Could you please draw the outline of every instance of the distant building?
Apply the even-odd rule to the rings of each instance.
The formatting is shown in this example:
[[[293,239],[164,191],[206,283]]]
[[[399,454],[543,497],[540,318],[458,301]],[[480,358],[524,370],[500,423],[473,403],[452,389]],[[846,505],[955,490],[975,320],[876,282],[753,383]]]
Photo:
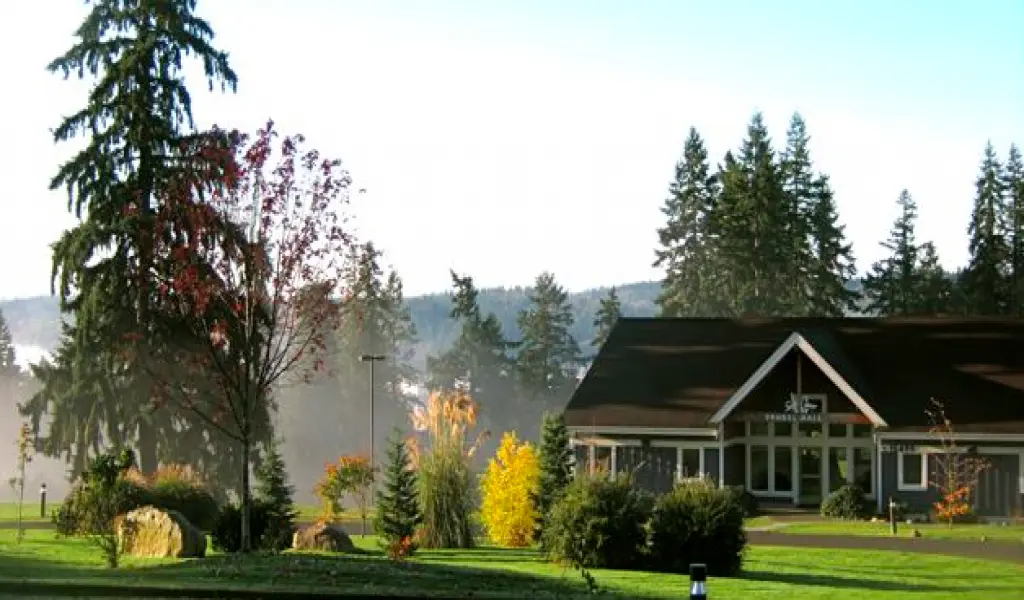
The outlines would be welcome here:
[[[931,432],[926,412],[932,398],[943,402],[961,448],[984,456],[990,466],[982,476],[972,502],[978,516],[1004,517],[1024,511],[1024,321],[973,319],[681,319],[621,318],[565,409],[565,417],[572,433],[578,468],[631,472],[639,485],[660,492],[671,488],[678,479],[702,474],[726,485],[741,485],[764,501],[814,507],[843,484],[858,484],[881,510],[890,497],[909,504],[912,511],[927,513],[939,494],[931,488],[941,439]]]

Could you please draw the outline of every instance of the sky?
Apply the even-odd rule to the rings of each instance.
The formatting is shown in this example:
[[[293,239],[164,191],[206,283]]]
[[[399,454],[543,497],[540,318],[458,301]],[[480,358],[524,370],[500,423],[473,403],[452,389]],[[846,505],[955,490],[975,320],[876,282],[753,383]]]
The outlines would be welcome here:
[[[271,117],[283,133],[304,133],[312,146],[342,159],[363,195],[353,195],[352,209],[359,238],[373,240],[404,280],[408,296],[448,289],[450,269],[473,276],[479,287],[526,285],[547,269],[570,291],[661,277],[651,266],[666,190],[690,125],[704,135],[714,161],[739,144],[753,111],[762,111],[780,148],[790,116],[798,110],[808,123],[815,166],[829,175],[861,272],[881,256],[900,190],[906,187],[919,203],[919,237],[935,241],[945,267],[967,262],[966,230],[981,153],[989,139],[1003,157],[1012,141],[1024,145],[1024,3],[1013,1],[854,1],[514,0],[482,2],[467,0],[199,0],[198,11],[216,30],[215,46],[228,51],[240,81],[237,94],[210,92],[198,77],[190,81],[198,126],[219,125],[253,131]],[[0,172],[5,187],[0,206],[0,299],[50,293],[50,244],[72,222],[64,191],[48,191],[49,180],[75,145],[55,146],[49,132],[63,116],[84,105],[89,84],[48,73],[44,66],[74,43],[73,32],[87,11],[80,0],[0,2],[0,80],[5,82]]]

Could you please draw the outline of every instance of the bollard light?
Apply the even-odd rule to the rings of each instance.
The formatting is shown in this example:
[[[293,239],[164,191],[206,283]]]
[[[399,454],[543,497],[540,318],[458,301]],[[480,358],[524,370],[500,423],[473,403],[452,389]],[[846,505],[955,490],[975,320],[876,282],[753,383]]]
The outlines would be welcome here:
[[[891,532],[891,535],[896,536],[898,531],[898,528],[896,516],[896,512],[897,504],[892,497],[890,497],[889,504],[889,516]]]
[[[46,501],[47,487],[45,483],[42,483],[40,487],[40,518],[45,520],[46,514]]]
[[[690,565],[690,577],[691,583],[690,596],[690,600],[707,600],[706,579],[707,570],[705,564],[701,563],[695,563]]]

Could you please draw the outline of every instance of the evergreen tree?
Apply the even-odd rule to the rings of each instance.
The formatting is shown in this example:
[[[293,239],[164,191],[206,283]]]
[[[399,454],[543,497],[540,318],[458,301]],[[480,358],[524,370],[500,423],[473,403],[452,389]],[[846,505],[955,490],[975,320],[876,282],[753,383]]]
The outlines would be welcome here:
[[[0,379],[18,375],[20,371],[17,365],[16,360],[14,341],[2,311],[0,311]]]
[[[574,456],[571,448],[568,429],[561,414],[545,413],[543,421],[539,453],[540,471],[540,479],[535,504],[538,516],[538,530],[535,539],[544,539],[540,534],[543,530],[546,516],[551,507],[558,499],[571,480]]]
[[[411,540],[415,533],[417,526],[422,522],[417,489],[417,476],[410,463],[408,451],[400,431],[396,428],[388,443],[387,462],[383,487],[379,489],[376,496],[374,525],[376,534],[389,544],[399,543],[406,538]]]
[[[840,317],[855,307],[856,295],[845,286],[856,274],[851,244],[846,241],[844,228],[840,223],[828,176],[814,173],[809,146],[810,140],[804,120],[799,114],[794,114],[787,135],[787,146],[781,158],[780,169],[789,204],[788,210],[793,223],[788,242],[794,257],[795,277],[799,283],[793,286],[794,298],[789,302],[795,313],[813,316]]]
[[[653,266],[666,269],[658,301],[662,316],[712,316],[720,307],[716,278],[718,274],[711,262],[715,255],[708,236],[709,221],[718,195],[717,178],[711,174],[706,147],[697,130],[691,127],[684,148],[682,159],[675,165],[675,177],[669,188],[669,195],[661,209],[666,219],[666,225],[658,230],[659,246]]]
[[[138,333],[138,343],[157,344],[149,309],[155,290],[152,280],[158,257],[154,257],[155,214],[167,184],[186,171],[210,166],[203,155],[193,151],[201,134],[194,133],[190,100],[182,68],[182,56],[196,57],[202,64],[208,84],[235,87],[237,81],[225,54],[212,48],[213,32],[208,23],[195,15],[195,0],[152,2],[140,0],[97,0],[75,34],[77,42],[47,67],[51,72],[95,78],[87,106],[64,119],[52,134],[57,143],[88,135],[84,148],[63,164],[51,182],[51,189],[65,188],[69,196],[68,208],[81,220],[53,244],[53,274],[62,309],[74,313],[77,333],[89,339],[101,338],[104,348],[116,353],[129,333]],[[153,430],[148,391],[151,386],[142,380],[117,398],[126,420],[136,425],[141,469],[146,473],[156,468],[158,432]],[[129,376],[142,379],[140,370],[129,365]]]
[[[280,551],[290,547],[298,513],[295,509],[293,498],[295,488],[289,484],[285,462],[279,451],[279,442],[272,437],[265,446],[263,460],[255,471],[256,481],[255,500],[262,505],[267,520],[260,544],[263,549],[273,551]]]
[[[1005,238],[1010,244],[1010,285],[1009,314],[1016,316],[1024,316],[1024,160],[1017,145],[1011,145],[1004,169],[1002,185],[1006,193],[1004,205],[1007,214],[1003,220],[1006,229]]]
[[[902,190],[897,202],[899,213],[888,239],[881,244],[891,253],[886,257],[874,263],[864,282],[864,293],[868,300],[867,312],[881,316],[924,315],[951,312],[952,283],[942,270],[933,244],[929,242],[919,245],[916,240],[916,228],[917,210],[916,204],[907,190]]]
[[[988,143],[985,148],[979,177],[976,183],[976,197],[968,230],[970,259],[962,279],[963,292],[971,314],[993,316],[1006,314],[1009,308],[1010,282],[1007,276],[1011,269],[1011,251],[1006,238],[1006,207],[1004,201],[1004,188],[1003,171],[992,145]]]
[[[722,189],[708,229],[720,253],[720,272],[726,274],[725,292],[729,305],[727,314],[734,315],[748,314],[781,316],[799,313],[800,307],[793,290],[803,285],[795,239],[800,229],[793,204],[783,187],[783,180],[762,115],[756,112],[748,126],[747,135],[737,156],[727,152],[719,177]]]
[[[566,291],[557,284],[553,275],[546,272],[538,276],[529,294],[530,306],[519,313],[517,321],[522,336],[517,357],[518,380],[524,393],[530,398],[559,403],[567,399],[567,395],[576,379],[576,373],[582,362],[580,347],[570,332],[574,322],[572,310]]]
[[[617,321],[622,316],[621,307],[621,303],[617,294],[616,288],[612,286],[609,291],[607,297],[600,300],[600,304],[593,323],[596,330],[592,344],[596,350],[600,350]]]

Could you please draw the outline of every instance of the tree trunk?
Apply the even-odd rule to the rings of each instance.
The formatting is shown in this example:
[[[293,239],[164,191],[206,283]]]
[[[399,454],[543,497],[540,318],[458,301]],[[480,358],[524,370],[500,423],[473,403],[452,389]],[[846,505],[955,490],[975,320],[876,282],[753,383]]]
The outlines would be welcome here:
[[[240,549],[242,553],[248,553],[251,549],[250,529],[251,507],[250,480],[249,468],[250,458],[250,443],[249,436],[245,435],[242,441],[242,454],[241,501],[242,507],[241,530],[241,540]]]
[[[140,420],[138,427],[139,470],[146,475],[152,475],[157,469],[158,465],[156,432],[150,424]]]

